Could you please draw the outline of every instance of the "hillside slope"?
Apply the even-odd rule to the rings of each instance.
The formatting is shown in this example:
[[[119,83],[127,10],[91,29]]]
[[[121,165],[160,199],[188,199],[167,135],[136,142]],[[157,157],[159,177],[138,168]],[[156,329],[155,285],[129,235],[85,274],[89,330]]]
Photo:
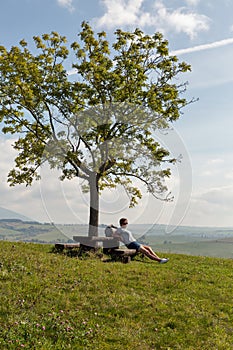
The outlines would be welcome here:
[[[11,210],[5,209],[7,208],[0,207],[0,219],[18,219],[26,221],[32,220],[31,219],[23,215]]]
[[[38,350],[61,349],[87,349],[104,350],[131,349],[146,350],[159,349],[232,350],[233,338],[233,308],[232,295],[233,261],[229,259],[198,257],[170,254],[169,264],[161,265],[147,259],[138,258],[129,264],[104,262],[99,258],[91,257],[80,259],[52,253],[50,245],[26,243],[14,243],[1,241],[0,246],[0,302],[1,308],[0,349],[34,349]]]
[[[70,239],[60,230],[53,224],[47,223],[42,224],[38,222],[28,221],[23,221],[19,219],[0,219],[0,240],[18,241],[42,243],[67,242]]]

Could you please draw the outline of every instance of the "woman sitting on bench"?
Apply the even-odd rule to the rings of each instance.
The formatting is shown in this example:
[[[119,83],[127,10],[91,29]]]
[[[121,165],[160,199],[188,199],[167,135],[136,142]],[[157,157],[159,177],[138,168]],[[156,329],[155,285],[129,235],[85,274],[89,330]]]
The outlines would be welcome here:
[[[157,261],[162,264],[167,263],[169,259],[167,258],[161,258],[153,251],[151,247],[141,244],[133,237],[132,233],[128,230],[127,229],[128,221],[126,218],[122,218],[119,220],[120,226],[120,228],[116,228],[118,229],[113,233],[113,237],[124,243],[128,249],[135,249],[136,251],[141,253],[145,255],[151,259]]]

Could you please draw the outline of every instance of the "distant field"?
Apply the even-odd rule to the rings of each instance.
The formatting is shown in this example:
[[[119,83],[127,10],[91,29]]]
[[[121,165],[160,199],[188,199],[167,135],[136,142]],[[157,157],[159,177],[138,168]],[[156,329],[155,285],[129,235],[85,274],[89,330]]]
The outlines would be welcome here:
[[[59,241],[63,242],[67,242],[68,238],[55,226],[52,224],[47,223],[43,224],[38,223],[34,222],[24,222],[20,220],[0,220],[0,240],[15,241],[33,242],[44,243],[51,243]]]
[[[233,237],[213,239],[212,238],[206,239],[207,238],[189,236],[185,236],[174,236],[170,237],[164,236],[152,236],[146,237],[146,241],[156,250],[164,252],[177,253],[199,256],[209,256],[216,257],[233,258]]]
[[[164,225],[130,225],[129,227],[138,239],[145,243],[150,244],[155,250],[163,252],[178,253],[193,255],[233,258],[233,229],[219,228],[184,227],[179,227],[170,234],[166,233],[168,228]],[[67,242],[72,241],[73,236],[78,235],[87,235],[88,225],[56,225],[49,223],[26,222],[19,220],[0,220],[0,240],[32,242],[39,243],[44,243]],[[104,236],[104,224],[99,229],[99,234]]]

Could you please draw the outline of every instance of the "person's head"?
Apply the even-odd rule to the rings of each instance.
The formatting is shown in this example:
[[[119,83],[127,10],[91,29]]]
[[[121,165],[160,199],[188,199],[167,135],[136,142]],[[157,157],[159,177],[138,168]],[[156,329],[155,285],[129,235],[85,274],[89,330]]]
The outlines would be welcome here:
[[[119,221],[121,227],[126,228],[128,224],[128,222],[127,218],[121,218]]]

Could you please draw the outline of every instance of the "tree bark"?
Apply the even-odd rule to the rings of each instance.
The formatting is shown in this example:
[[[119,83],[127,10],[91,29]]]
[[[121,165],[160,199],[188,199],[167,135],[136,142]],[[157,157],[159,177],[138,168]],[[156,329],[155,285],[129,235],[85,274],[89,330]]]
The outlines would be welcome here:
[[[90,204],[89,223],[88,237],[98,236],[99,215],[99,192],[97,175],[98,174],[94,173],[89,177],[90,195]]]

